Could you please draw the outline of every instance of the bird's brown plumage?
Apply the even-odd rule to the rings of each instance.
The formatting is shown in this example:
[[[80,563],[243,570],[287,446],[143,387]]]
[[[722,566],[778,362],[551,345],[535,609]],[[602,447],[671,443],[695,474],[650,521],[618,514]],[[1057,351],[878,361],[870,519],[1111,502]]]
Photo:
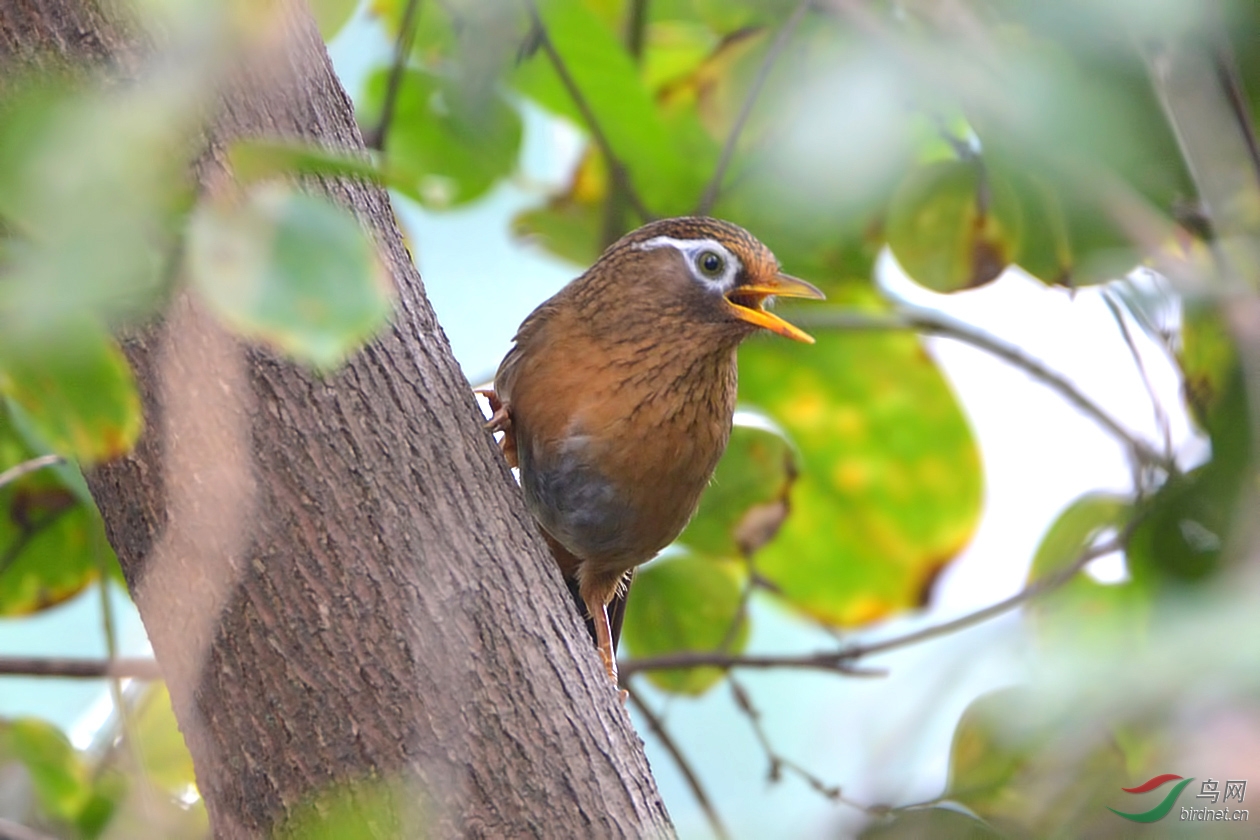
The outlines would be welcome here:
[[[673,541],[688,523],[729,439],[736,397],[736,347],[767,318],[758,305],[772,286],[789,295],[822,296],[809,286],[782,275],[772,252],[740,227],[709,218],[679,218],[650,223],[615,242],[590,269],[536,309],[521,326],[496,375],[493,425],[506,432],[502,447],[510,462],[519,467],[526,503],[542,527],[565,576],[574,580],[595,622],[601,655],[615,680],[615,666],[604,610],[630,571]],[[723,262],[723,278],[709,277],[700,266]]]

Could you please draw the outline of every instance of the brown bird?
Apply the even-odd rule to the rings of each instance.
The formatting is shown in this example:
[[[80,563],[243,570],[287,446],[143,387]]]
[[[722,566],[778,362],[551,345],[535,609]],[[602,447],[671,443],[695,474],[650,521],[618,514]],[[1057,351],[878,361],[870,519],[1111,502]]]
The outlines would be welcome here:
[[[496,374],[488,428],[505,433],[500,445],[510,465],[519,467],[524,498],[591,619],[601,660],[616,685],[615,641],[607,609],[634,568],[648,560],[677,537],[688,523],[729,439],[736,398],[738,344],[760,328],[811,344],[812,337],[762,307],[771,296],[824,298],[816,287],[782,273],[772,252],[743,228],[711,218],[689,217],[654,221],[617,240],[592,267],[525,318]]]

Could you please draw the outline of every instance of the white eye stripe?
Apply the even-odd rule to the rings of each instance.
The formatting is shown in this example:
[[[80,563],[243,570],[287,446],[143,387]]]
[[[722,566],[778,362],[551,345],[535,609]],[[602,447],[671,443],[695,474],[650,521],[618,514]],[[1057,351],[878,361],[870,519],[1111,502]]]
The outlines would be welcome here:
[[[640,250],[652,250],[670,246],[677,250],[685,257],[685,261],[694,279],[721,292],[725,292],[734,286],[736,277],[742,266],[738,258],[720,243],[712,239],[679,239],[667,236],[658,236],[633,246]],[[722,257],[724,266],[721,275],[714,277],[706,276],[697,269],[696,260],[699,255],[711,251]]]

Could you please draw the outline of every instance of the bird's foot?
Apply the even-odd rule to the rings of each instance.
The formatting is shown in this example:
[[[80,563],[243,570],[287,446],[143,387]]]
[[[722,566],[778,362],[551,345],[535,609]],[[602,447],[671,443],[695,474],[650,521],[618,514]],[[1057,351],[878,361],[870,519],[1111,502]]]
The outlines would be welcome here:
[[[512,424],[510,410],[510,404],[501,401],[494,389],[482,389],[474,392],[486,398],[490,406],[492,413],[491,418],[484,424],[484,428],[493,433],[510,431]]]

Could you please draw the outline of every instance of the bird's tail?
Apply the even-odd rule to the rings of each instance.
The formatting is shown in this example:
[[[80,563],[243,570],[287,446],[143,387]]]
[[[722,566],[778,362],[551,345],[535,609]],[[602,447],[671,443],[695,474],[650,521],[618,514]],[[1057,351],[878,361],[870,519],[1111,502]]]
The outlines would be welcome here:
[[[633,569],[626,574],[616,594],[607,607],[613,648],[616,652],[624,620],[628,596],[634,573]],[[574,578],[566,577],[565,581],[580,615],[584,618],[586,626],[593,642],[596,641],[595,627],[593,619],[588,615],[586,606],[580,594],[578,581]]]

